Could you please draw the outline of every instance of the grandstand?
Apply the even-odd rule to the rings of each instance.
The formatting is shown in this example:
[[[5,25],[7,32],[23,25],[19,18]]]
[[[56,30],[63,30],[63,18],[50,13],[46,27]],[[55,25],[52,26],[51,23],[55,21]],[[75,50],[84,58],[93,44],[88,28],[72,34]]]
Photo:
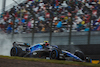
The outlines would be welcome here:
[[[10,32],[10,33],[13,31],[8,30],[9,26],[12,28],[13,27],[13,23],[14,23],[15,23],[14,28],[15,33],[22,33],[20,32],[31,33],[32,31],[32,29],[34,25],[34,19],[35,21],[35,33],[45,33],[50,31],[50,25],[52,21],[53,23],[53,27],[52,32],[56,33],[59,32],[69,32],[70,28],[69,28],[72,20],[72,31],[89,31],[89,29],[92,31],[98,31],[100,30],[99,21],[100,23],[100,18],[99,16],[100,12],[99,8],[100,8],[99,2],[84,1],[76,0],[71,1],[65,0],[39,0],[27,1],[25,0],[23,3],[23,1],[17,4],[14,3],[15,5],[12,4],[5,9],[6,11],[1,14],[1,18],[0,25],[1,30],[6,33]],[[27,11],[27,8],[30,7],[33,11],[35,13],[36,19],[33,18],[30,12]],[[12,16],[11,14],[14,14],[15,18],[15,21],[13,22]],[[53,15],[53,19],[51,19],[51,14],[48,12],[51,11]],[[91,27],[90,29],[89,27],[89,23],[91,22]],[[71,15],[73,16],[71,21]],[[7,8],[9,7],[11,6],[11,8]],[[91,13],[92,12],[92,13],[92,17],[91,14]],[[90,11],[91,11],[90,13],[89,11]],[[75,5],[72,5],[73,4]]]

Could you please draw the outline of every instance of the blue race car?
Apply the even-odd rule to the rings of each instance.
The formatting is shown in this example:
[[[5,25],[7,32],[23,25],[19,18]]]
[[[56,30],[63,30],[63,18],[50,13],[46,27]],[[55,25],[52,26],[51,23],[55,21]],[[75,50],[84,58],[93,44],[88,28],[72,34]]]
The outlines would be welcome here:
[[[32,46],[31,46],[27,43],[18,42],[14,42],[13,45],[13,46],[10,51],[10,55],[12,56],[27,57],[42,58],[56,59],[61,60],[66,60],[81,61],[82,62],[87,60],[83,52],[77,50],[74,54],[71,53],[67,51],[63,50],[62,51],[59,47],[58,49],[58,46],[53,45],[49,45],[47,42],[43,43],[36,44]],[[90,61],[89,59],[88,61]]]

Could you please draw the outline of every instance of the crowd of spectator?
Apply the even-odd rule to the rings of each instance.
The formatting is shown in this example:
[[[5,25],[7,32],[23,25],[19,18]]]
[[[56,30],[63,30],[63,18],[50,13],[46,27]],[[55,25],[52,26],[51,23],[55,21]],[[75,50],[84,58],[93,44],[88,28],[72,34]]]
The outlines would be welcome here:
[[[12,6],[14,7],[9,10],[10,11],[5,11],[5,12],[1,14],[0,23],[0,31],[2,31],[6,33],[11,33],[14,28],[14,33],[31,33],[33,28],[35,28],[35,33],[43,33],[50,32],[50,28],[52,23],[52,32],[56,33],[57,32],[69,32],[71,25],[72,23],[72,31],[89,31],[89,29],[92,31],[99,31],[100,29],[100,2],[97,0],[33,0],[31,1],[26,1],[25,3],[21,3],[17,5],[19,6]],[[35,13],[35,18],[34,16]],[[91,21],[91,25],[90,23]],[[92,26],[89,26],[90,25]]]

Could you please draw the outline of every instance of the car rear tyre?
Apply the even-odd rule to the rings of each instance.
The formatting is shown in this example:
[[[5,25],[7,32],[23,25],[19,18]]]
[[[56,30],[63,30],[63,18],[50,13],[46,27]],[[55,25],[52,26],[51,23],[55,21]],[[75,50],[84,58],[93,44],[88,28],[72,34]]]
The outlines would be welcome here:
[[[21,48],[17,47],[12,47],[11,52],[10,50],[10,55],[13,56],[18,56],[19,54],[22,50]]]

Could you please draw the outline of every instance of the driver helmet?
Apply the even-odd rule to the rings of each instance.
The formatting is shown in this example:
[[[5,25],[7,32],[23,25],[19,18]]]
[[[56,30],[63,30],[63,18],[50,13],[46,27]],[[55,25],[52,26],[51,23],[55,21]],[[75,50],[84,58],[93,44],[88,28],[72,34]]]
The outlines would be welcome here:
[[[48,46],[49,45],[48,41],[43,41],[45,42],[45,46]]]

